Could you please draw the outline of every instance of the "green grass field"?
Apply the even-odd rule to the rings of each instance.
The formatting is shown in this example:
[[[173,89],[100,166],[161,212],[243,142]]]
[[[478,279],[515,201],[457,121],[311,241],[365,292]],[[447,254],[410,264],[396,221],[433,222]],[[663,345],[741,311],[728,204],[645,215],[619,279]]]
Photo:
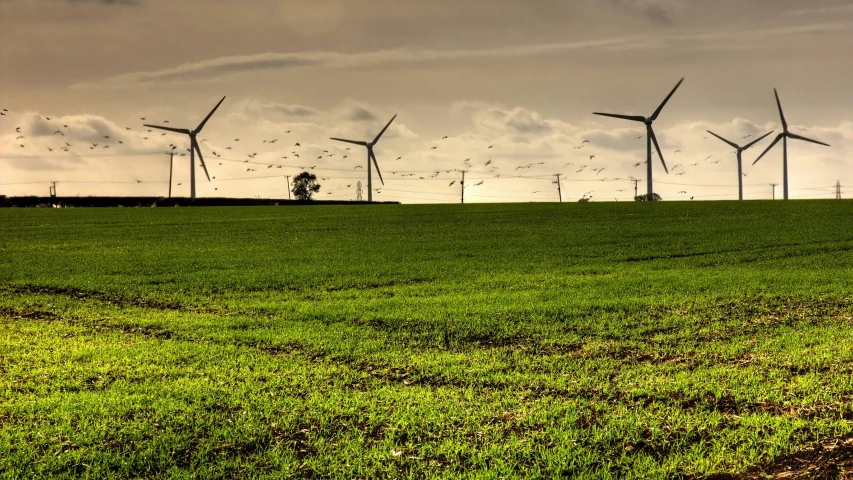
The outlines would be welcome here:
[[[790,470],[801,476],[839,473],[832,463],[853,451],[853,276],[853,203],[843,201],[759,202],[212,208],[1,210],[0,224],[0,477],[299,478],[463,477],[692,478],[726,473],[757,478]]]

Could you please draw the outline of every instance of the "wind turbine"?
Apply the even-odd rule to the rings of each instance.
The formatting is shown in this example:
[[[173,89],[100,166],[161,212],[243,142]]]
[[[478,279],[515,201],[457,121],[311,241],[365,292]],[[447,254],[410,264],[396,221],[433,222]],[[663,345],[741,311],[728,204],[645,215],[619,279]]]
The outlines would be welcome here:
[[[783,185],[784,199],[788,201],[788,177],[787,162],[788,158],[787,149],[787,142],[788,138],[809,142],[825,146],[831,146],[825,143],[788,132],[788,124],[784,115],[778,93],[774,87],[774,92],[781,119],[783,128],[783,132],[779,134],[771,144],[753,163],[753,165],[756,163],[776,145],[781,139],[783,142]]]
[[[739,187],[739,200],[743,200],[743,189],[742,160],[742,152],[750,148],[774,132],[772,131],[760,137],[748,144],[742,147],[724,138],[709,130],[707,132],[731,146],[737,150],[738,173]]]
[[[395,114],[391,119],[375,138],[372,142],[357,141],[338,138],[330,138],[333,140],[362,146],[366,147],[368,156],[367,160],[368,196],[368,203],[372,202],[372,177],[371,160],[376,169],[383,186],[384,184],[378,164],[373,149],[392,122],[393,122],[397,115]]]
[[[647,191],[649,200],[651,200],[653,194],[652,173],[652,151],[651,146],[653,142],[667,175],[669,172],[652,126],[654,121],[656,120],[667,103],[685,79],[682,78],[653,114],[649,117],[625,115],[593,112],[596,115],[605,116],[644,123],[646,125],[647,141]]]
[[[210,181],[210,177],[205,164],[202,153],[200,149],[199,144],[196,139],[197,134],[200,133],[207,122],[226,98],[224,96],[198,126],[195,130],[183,129],[178,129],[169,127],[153,125],[144,125],[144,126],[172,132],[185,134],[189,136],[191,145],[190,152],[190,161],[191,167],[190,171],[191,199],[195,201],[196,195],[195,168],[195,162],[194,157],[197,152],[208,181]]]

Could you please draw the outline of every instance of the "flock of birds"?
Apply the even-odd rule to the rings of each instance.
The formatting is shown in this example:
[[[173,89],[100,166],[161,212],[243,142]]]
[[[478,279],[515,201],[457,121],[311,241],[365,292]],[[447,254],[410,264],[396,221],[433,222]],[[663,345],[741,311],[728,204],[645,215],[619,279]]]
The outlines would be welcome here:
[[[277,138],[264,139],[255,148],[240,138],[235,138],[228,145],[216,148],[212,146],[206,154],[218,159],[219,166],[223,166],[223,162],[244,163],[244,174],[288,167],[306,171],[343,170],[339,168],[325,168],[318,164],[323,161],[336,158],[352,162],[349,147],[336,152],[318,148],[312,153],[302,147],[302,141],[286,141],[291,147],[288,154],[279,156],[278,160],[296,164],[271,163],[259,160],[256,148],[277,148],[285,142]],[[499,166],[495,159],[489,158],[496,149],[495,145],[488,145],[484,150],[481,170],[473,171],[474,166],[472,158],[466,158],[461,163],[461,168],[423,172],[414,172],[397,169],[391,171],[391,175],[412,180],[424,180],[441,179],[440,174],[456,174],[446,186],[451,187],[456,185],[466,188],[480,187],[490,178],[551,178],[553,174],[523,175],[525,170],[560,167],[543,161],[526,163],[522,165]],[[105,134],[95,141],[71,143],[65,139],[73,135],[68,126],[45,115],[44,120],[50,124],[57,141],[54,145],[45,147],[48,152],[63,152],[81,154],[80,149],[97,150],[103,151],[123,145],[124,141]],[[594,153],[590,153],[584,162],[567,162],[562,164],[563,176],[567,168],[577,176],[587,173],[586,181],[635,181],[635,177],[610,177],[602,174],[607,169]],[[127,132],[137,133],[143,142],[168,135],[168,133],[147,129],[136,130],[130,127],[124,127]],[[476,183],[470,182],[466,185],[458,175],[462,170],[488,176],[474,179]],[[28,148],[27,137],[19,125],[15,130],[21,150]],[[167,152],[180,156],[186,156],[190,151],[170,142]],[[690,163],[689,168],[698,167],[704,163],[718,164],[722,159],[715,159],[715,155],[709,155],[703,161]],[[670,170],[677,176],[684,176],[689,170],[681,163],[674,165]],[[353,187],[353,183],[344,181],[325,193],[331,196],[341,189]],[[593,148],[592,141],[584,138],[579,145],[572,147],[577,151]],[[444,136],[429,147],[428,153],[442,150],[441,141],[448,140],[449,136]],[[357,164],[352,166],[352,170],[364,169],[360,157]],[[584,192],[582,199],[591,199],[594,191]],[[647,161],[633,163],[634,168],[642,167]],[[6,116],[10,112],[3,107],[0,116]],[[318,162],[302,162],[306,158],[315,158]],[[320,179],[324,181],[335,178],[331,175]],[[381,193],[382,187],[374,188],[375,193]],[[688,191],[680,190],[679,195],[687,195]],[[201,139],[199,144],[209,143],[207,139]],[[404,156],[397,156],[395,161],[403,160]],[[536,190],[532,194],[544,193],[542,190]],[[146,117],[139,117],[142,122],[148,121]],[[146,183],[142,180],[135,179],[135,183]],[[753,135],[745,135],[742,139],[749,139]],[[673,154],[683,154],[679,148]],[[162,124],[170,124],[169,120],[163,120]],[[286,130],[283,134],[291,134],[291,130]],[[502,169],[512,169],[504,174]],[[268,158],[271,151],[263,154]],[[244,156],[241,161],[234,157]],[[619,189],[620,194],[628,189]],[[644,134],[635,138],[641,140]]]

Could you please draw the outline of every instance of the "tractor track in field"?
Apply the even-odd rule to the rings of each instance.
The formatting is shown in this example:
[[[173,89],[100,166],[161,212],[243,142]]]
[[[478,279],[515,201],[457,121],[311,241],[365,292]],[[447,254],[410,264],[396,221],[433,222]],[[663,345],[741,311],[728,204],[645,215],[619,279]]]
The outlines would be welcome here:
[[[815,446],[778,457],[772,461],[753,466],[744,473],[740,474],[723,473],[700,476],[688,476],[683,478],[691,480],[695,479],[720,480],[811,479],[843,479],[853,477],[853,435],[839,438],[824,439]]]
[[[194,311],[178,302],[166,302],[139,297],[133,298],[128,298],[120,295],[107,293],[75,287],[65,287],[43,286],[28,284],[12,284],[0,287],[0,291],[4,291],[14,294],[49,295],[60,296],[80,300],[95,300],[121,308],[134,307],[152,309],[164,311]]]

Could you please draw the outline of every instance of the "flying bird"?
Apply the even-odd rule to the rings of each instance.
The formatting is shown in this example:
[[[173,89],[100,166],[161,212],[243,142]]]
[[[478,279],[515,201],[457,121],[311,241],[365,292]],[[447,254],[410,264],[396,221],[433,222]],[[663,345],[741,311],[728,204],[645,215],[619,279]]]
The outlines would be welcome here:
[[[53,135],[59,134],[63,136],[64,136],[64,133],[58,130],[54,132]]]
[[[456,182],[457,181],[452,181],[449,185],[449,186],[453,186]]]
[[[486,166],[487,166],[491,164],[492,162],[492,160],[490,159],[483,165]]]

